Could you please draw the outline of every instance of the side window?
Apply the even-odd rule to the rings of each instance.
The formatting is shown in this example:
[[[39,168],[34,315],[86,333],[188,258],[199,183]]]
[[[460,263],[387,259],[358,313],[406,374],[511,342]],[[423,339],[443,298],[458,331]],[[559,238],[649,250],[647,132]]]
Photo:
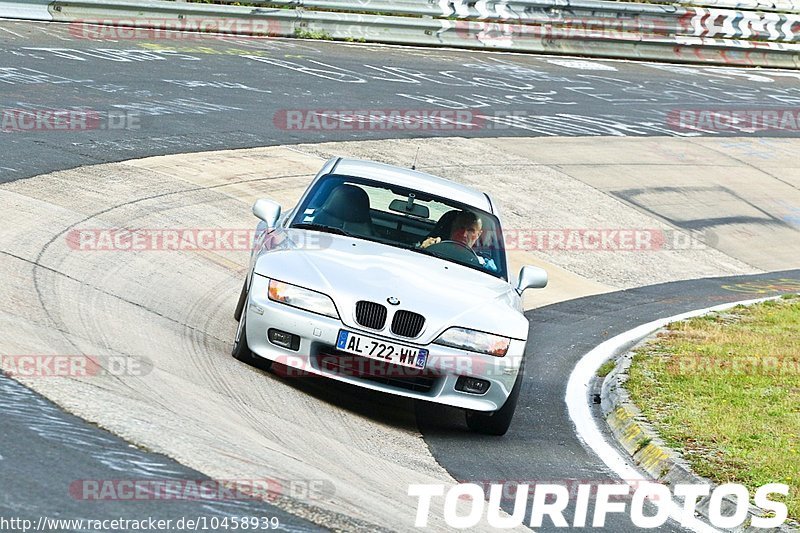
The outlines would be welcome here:
[[[310,223],[314,222],[315,217],[319,212],[320,208],[324,205],[326,200],[334,188],[343,183],[341,179],[327,179],[322,182],[311,197],[307,201],[300,218],[297,222],[304,223]]]

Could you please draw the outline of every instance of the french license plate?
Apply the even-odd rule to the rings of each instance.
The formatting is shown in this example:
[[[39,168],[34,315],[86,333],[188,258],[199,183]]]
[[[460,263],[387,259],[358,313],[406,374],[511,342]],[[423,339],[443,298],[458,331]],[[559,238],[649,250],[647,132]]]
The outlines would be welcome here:
[[[383,340],[376,339],[345,330],[340,330],[337,341],[337,349],[344,352],[357,355],[406,367],[420,369],[425,367],[428,355],[428,349],[416,348]]]

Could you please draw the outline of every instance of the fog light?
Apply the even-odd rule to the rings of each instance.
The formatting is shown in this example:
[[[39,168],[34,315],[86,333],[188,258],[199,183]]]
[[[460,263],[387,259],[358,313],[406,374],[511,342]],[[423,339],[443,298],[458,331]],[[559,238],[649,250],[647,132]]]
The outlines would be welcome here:
[[[269,341],[278,346],[296,351],[299,350],[300,342],[300,337],[277,329],[268,329],[268,337]]]
[[[473,394],[485,394],[488,390],[490,386],[490,382],[486,380],[464,376],[460,376],[457,381],[455,388],[457,390]]]

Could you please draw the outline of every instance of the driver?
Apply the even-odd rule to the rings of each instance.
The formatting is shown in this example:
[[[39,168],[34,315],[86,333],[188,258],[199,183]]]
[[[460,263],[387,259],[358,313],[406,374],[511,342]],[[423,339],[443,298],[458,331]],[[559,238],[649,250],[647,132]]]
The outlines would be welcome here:
[[[450,228],[450,236],[449,240],[461,243],[472,250],[482,233],[482,220],[478,215],[470,211],[461,211],[454,218]],[[497,269],[493,260],[476,253],[477,257],[483,267],[493,270]],[[427,237],[420,245],[421,248],[426,248],[432,245],[442,242],[441,237]]]
[[[466,211],[461,211],[454,218],[450,228],[450,240],[461,243],[471,248],[473,247],[482,233],[482,221],[474,212]],[[429,237],[420,244],[420,248],[426,248],[431,245],[436,244],[443,240],[439,237]]]

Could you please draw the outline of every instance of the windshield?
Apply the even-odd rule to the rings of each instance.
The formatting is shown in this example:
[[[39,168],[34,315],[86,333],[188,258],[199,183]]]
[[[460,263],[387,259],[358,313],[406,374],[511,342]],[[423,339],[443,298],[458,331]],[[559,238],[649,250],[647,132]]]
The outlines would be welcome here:
[[[329,175],[320,179],[295,212],[290,227],[326,231],[378,242],[428,255],[479,270],[503,279],[507,279],[506,261],[500,224],[495,216],[479,209],[417,191],[361,178],[333,175]]]

